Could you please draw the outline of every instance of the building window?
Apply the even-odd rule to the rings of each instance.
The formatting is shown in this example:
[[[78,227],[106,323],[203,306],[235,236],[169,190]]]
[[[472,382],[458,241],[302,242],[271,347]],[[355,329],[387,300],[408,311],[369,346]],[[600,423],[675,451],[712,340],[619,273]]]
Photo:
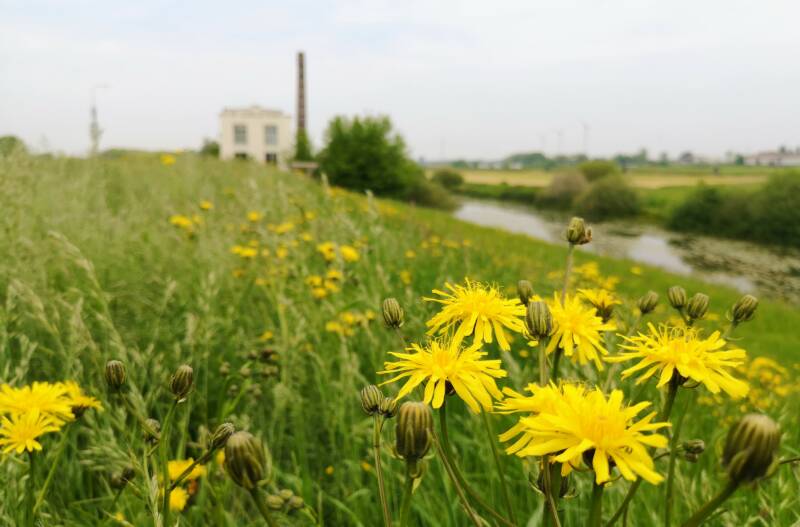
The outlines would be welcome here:
[[[278,130],[277,126],[273,125],[266,125],[265,128],[265,143],[268,145],[278,145]]]
[[[234,125],[233,129],[234,133],[234,144],[247,144],[247,130],[245,125]]]
[[[265,156],[265,160],[267,164],[274,165],[276,165],[278,160],[277,155],[278,154],[272,153],[267,153]]]
[[[235,159],[243,160],[247,160],[249,156],[248,155],[247,153],[239,152],[234,154]]]

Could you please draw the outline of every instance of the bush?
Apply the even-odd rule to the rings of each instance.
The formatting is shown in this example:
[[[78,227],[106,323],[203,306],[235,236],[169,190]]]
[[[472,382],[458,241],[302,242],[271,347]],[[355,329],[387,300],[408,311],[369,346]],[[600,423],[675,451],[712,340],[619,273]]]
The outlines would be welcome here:
[[[460,188],[464,183],[464,177],[458,172],[454,170],[445,168],[446,169],[440,169],[435,172],[432,177],[432,181],[433,181],[441,185],[446,189],[453,190]]]
[[[0,156],[9,156],[15,153],[19,153],[22,154],[27,153],[27,148],[24,142],[16,136],[10,135],[5,136],[0,136]]]
[[[305,130],[298,130],[296,135],[294,152],[293,157],[293,161],[313,161],[313,156],[312,147],[308,136]]]
[[[631,188],[623,177],[612,175],[603,178],[591,184],[587,190],[576,199],[575,206],[575,212],[593,221],[601,221],[610,219],[634,216],[640,212],[640,206],[638,196],[635,190]]]
[[[603,160],[594,160],[581,163],[578,168],[585,178],[590,182],[596,181],[605,177],[619,172],[619,167],[615,162]]]
[[[467,183],[459,189],[459,193],[469,196],[486,199],[492,199],[506,201],[512,201],[530,205],[534,204],[540,189],[534,187],[524,186],[510,185],[503,183],[497,185],[491,184],[481,184]]]
[[[700,183],[694,191],[681,203],[673,209],[667,223],[669,228],[681,231],[696,231],[703,232],[716,226],[716,218],[723,202],[723,197],[719,188],[705,185]]]
[[[565,210],[572,208],[575,199],[585,191],[588,185],[587,181],[582,173],[574,172],[568,172],[555,175],[549,186],[544,189],[537,197],[536,204],[542,207],[556,208]]]
[[[392,124],[388,117],[369,117],[349,119],[338,115],[330,123],[326,132],[326,146],[319,156],[320,169],[327,174],[330,182],[335,185],[359,191],[371,190],[377,195],[393,196],[398,197],[406,192],[424,176],[418,166],[407,157],[405,144],[402,138],[392,130]]]
[[[409,186],[402,197],[408,201],[421,206],[450,210],[455,209],[457,205],[456,201],[448,190],[438,183],[426,180],[424,177],[417,180]]]
[[[204,139],[200,151],[200,155],[218,158],[220,151],[220,147],[218,142],[212,139]]]
[[[800,247],[800,171],[788,171],[782,174],[774,176],[760,189],[756,193],[752,202],[752,223],[750,231],[755,240]]]

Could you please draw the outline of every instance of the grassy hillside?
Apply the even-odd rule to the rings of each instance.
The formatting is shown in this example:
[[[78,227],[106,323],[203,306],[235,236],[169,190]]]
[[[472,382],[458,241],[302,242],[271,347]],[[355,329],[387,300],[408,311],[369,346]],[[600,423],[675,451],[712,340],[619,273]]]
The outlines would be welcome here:
[[[102,401],[105,411],[86,413],[59,447],[58,434],[47,435],[33,476],[40,488],[56,458],[60,461],[38,511],[43,525],[153,525],[153,516],[144,504],[153,493],[140,473],[116,499],[108,477],[128,465],[142,469],[142,433],[132,416],[104,387],[103,366],[110,358],[126,362],[134,402],[147,416],[163,419],[169,408],[168,378],[181,362],[194,366],[196,390],[178,410],[169,458],[199,457],[208,431],[227,420],[262,437],[273,459],[269,493],[288,488],[305,499],[308,507],[283,518],[292,525],[380,525],[372,452],[372,422],[361,410],[358,390],[377,379],[387,351],[401,349],[400,338],[380,323],[380,301],[394,295],[406,309],[405,340],[420,341],[435,306],[420,300],[435,288],[466,277],[497,283],[510,296],[518,279],[527,278],[544,297],[560,285],[566,248],[459,222],[443,213],[367,198],[247,163],[225,163],[182,154],[174,163],[152,158],[97,160],[0,158],[0,381],[17,386],[36,380],[74,380]],[[776,302],[761,302],[756,319],[737,330],[738,343],[752,356],[773,359],[744,371],[754,388],[747,402],[733,403],[701,394],[700,407],[685,424],[684,438],[703,438],[709,447],[696,464],[681,462],[676,488],[680,517],[701,505],[721,484],[717,452],[726,427],[734,417],[758,407],[784,422],[784,455],[797,455],[797,351],[800,347],[800,311]],[[737,293],[627,262],[594,257],[578,251],[574,285],[613,287],[626,302],[618,311],[622,323],[630,318],[634,300],[651,288],[663,296],[674,283],[712,296],[708,327],[720,326]],[[190,501],[180,516],[182,525],[259,525],[258,514],[246,493],[232,484],[215,461],[189,490]],[[788,468],[756,490],[739,491],[715,521],[719,525],[790,525],[797,520],[799,480]],[[502,501],[479,418],[453,404],[452,438],[467,479],[495,504]],[[468,523],[440,464],[433,458],[412,503],[413,525],[461,526]],[[15,525],[28,479],[25,456],[0,456],[0,525]],[[503,456],[521,526],[541,510],[541,497],[529,487],[520,459]],[[490,345],[491,355],[501,356],[515,389],[532,380],[532,350],[518,337],[507,354]],[[653,525],[663,488],[644,485],[632,506],[630,525]],[[383,464],[393,511],[398,509],[404,468],[386,449]],[[577,487],[565,525],[580,525],[588,505],[588,487],[577,478]],[[609,512],[621,501],[628,484],[621,480],[606,491]],[[492,416],[495,430],[505,430],[515,422],[514,416]],[[672,316],[662,301],[654,320],[666,320]],[[651,382],[645,395],[659,404],[659,395]],[[384,441],[393,442],[392,422],[384,430]]]

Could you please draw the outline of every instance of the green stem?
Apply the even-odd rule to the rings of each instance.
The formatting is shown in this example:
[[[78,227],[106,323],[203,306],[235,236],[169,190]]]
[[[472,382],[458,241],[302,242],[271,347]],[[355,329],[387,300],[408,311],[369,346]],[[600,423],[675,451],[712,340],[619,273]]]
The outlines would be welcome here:
[[[400,514],[400,527],[406,527],[408,524],[411,500],[413,492],[414,479],[411,475],[410,470],[407,470]]]
[[[26,525],[29,527],[33,527],[35,522],[34,498],[35,490],[35,455],[32,451],[28,451],[29,465],[27,488],[25,498],[25,515]]]
[[[462,491],[465,491],[483,508],[493,516],[507,525],[511,526],[515,525],[505,519],[483,500],[478,493],[471,489],[458,468],[453,458],[449,438],[446,415],[446,401],[441,407],[439,411],[442,444],[441,450],[446,466],[449,466],[454,485],[468,514],[477,527],[482,525],[480,520],[470,505]]]
[[[563,307],[565,301],[568,288],[571,271],[573,262],[574,244],[570,243],[566,258],[565,271],[564,281],[561,294],[561,303]]]
[[[551,374],[553,382],[557,381],[559,373],[559,365],[563,351],[560,347],[557,347],[555,351],[553,362],[552,370]]]
[[[587,523],[587,527],[600,527],[602,522],[602,497],[604,488],[604,484],[593,483],[593,487],[591,499],[590,512],[589,519]]]
[[[516,520],[502,465],[500,457],[495,440],[495,437],[489,417],[486,411],[481,412],[488,440],[490,444],[496,468],[500,482],[501,491],[507,510],[510,521],[516,524]]]
[[[268,508],[267,508],[265,500],[261,499],[259,491],[257,487],[252,488],[254,489],[250,489],[250,493],[260,513],[264,519],[267,523],[269,527],[278,527],[278,524],[272,516]]]
[[[120,396],[124,404],[130,413],[134,415],[134,416],[145,431],[152,437],[156,438],[156,439],[160,438],[159,432],[155,430],[149,425],[144,417],[140,414],[138,410],[128,398],[125,394]]]
[[[382,468],[381,450],[381,431],[383,423],[383,418],[380,414],[376,414],[373,419],[373,439],[374,459],[378,483],[379,495],[381,503],[384,523],[384,527],[391,527],[392,522],[385,490]]]
[[[639,478],[632,483],[623,501],[609,521],[604,525],[607,527],[611,527],[627,512],[629,504],[641,484],[643,480]]]
[[[201,457],[194,461],[171,483],[169,488],[171,492],[173,490],[187,477],[188,477],[196,466],[207,463],[211,458],[215,450],[207,450]]]
[[[54,476],[56,469],[60,461],[66,446],[69,431],[71,430],[71,426],[68,424],[63,431],[55,452],[55,458],[52,463],[44,484],[39,492],[33,508],[34,515],[38,510],[44,500],[45,496]]]
[[[677,455],[677,445],[681,432],[685,416],[688,411],[689,406],[694,398],[695,391],[690,391],[690,397],[687,401],[684,410],[677,419],[670,441],[670,451],[665,493],[664,525],[667,527],[671,526],[672,513],[674,498],[673,487],[674,489],[674,479]]]
[[[163,519],[162,524],[165,527],[169,526],[170,513],[169,502],[171,492],[168,466],[169,446],[169,437],[172,419],[178,403],[176,399],[171,405],[162,425],[161,434],[159,441],[159,458],[162,477],[163,494],[162,509],[162,515]]]
[[[697,527],[702,524],[704,520],[710,516],[718,507],[734,493],[738,487],[738,484],[730,480],[719,494],[713,498],[694,514],[690,519],[683,523],[682,527]]]
[[[548,526],[561,527],[557,501],[560,493],[561,485],[561,463],[549,463],[547,456],[542,458],[544,487],[545,504],[543,510],[543,517],[542,524]]]

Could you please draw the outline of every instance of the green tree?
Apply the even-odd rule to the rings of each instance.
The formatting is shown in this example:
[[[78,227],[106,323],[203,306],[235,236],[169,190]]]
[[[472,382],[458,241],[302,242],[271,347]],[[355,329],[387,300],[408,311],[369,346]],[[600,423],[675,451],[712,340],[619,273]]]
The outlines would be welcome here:
[[[312,161],[313,159],[312,147],[306,131],[302,129],[297,131],[295,143],[295,150],[293,158],[296,161]]]
[[[203,142],[200,152],[201,155],[212,157],[219,157],[220,149],[219,143],[215,140],[206,138]]]
[[[0,136],[0,156],[8,156],[15,152],[26,153],[27,149],[25,143],[18,137],[11,135]]]

